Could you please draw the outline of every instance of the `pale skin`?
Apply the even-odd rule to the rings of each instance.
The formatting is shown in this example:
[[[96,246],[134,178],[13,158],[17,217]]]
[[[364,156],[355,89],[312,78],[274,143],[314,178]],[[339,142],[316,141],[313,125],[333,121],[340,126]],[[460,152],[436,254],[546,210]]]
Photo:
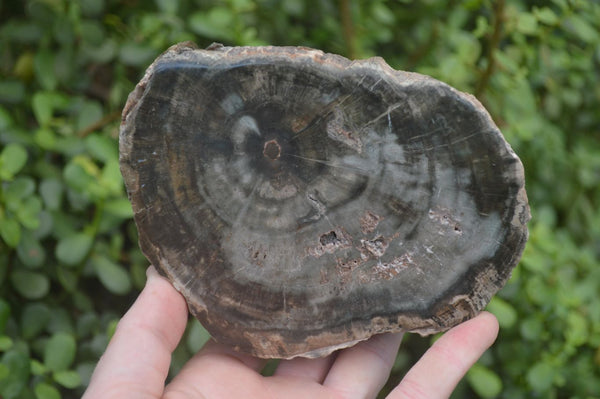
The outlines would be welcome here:
[[[313,359],[297,358],[280,362],[273,376],[265,377],[259,373],[265,364],[265,360],[238,353],[212,340],[190,359],[177,376],[165,386],[172,353],[184,332],[188,317],[188,311],[183,297],[150,266],[146,285],[134,304],[121,320],[110,343],[98,364],[83,398],[163,399],[278,398],[342,399],[375,398],[387,380],[402,338],[402,334],[386,334],[376,336],[353,347],[339,351],[325,358]],[[460,380],[468,370],[495,340],[498,332],[498,322],[491,313],[483,312],[476,317],[446,332],[408,372],[387,398],[434,399],[448,398]]]

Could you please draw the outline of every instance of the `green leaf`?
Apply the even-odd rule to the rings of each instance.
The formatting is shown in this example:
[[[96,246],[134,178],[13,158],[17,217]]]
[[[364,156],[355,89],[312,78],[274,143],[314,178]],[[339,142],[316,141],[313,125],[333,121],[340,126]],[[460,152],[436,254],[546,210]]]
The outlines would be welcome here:
[[[555,25],[559,22],[558,18],[552,9],[548,7],[536,8],[534,6],[534,14],[538,20],[539,21],[545,24],[550,25]]]
[[[71,370],[67,370],[63,371],[54,372],[53,377],[56,382],[64,387],[69,389],[73,389],[81,385],[81,377],[77,371]]]
[[[17,210],[16,215],[19,220],[23,226],[31,230],[34,230],[38,228],[40,224],[39,216],[42,208],[42,204],[40,199],[36,196],[32,196],[25,199],[21,204]]]
[[[0,221],[0,234],[2,238],[8,246],[12,247],[16,247],[20,241],[21,235],[21,228],[19,224],[16,220],[12,219],[5,219]]]
[[[9,265],[9,256],[8,251],[0,252],[0,287],[5,283],[8,273]],[[0,298],[0,329],[3,329],[6,325],[7,319],[4,319],[7,311],[10,315],[10,308],[6,309],[2,304],[4,303]]]
[[[41,382],[35,386],[34,391],[37,399],[61,399],[60,392],[53,386],[46,383]]]
[[[487,307],[487,310],[494,314],[497,318],[501,328],[510,328],[515,325],[518,317],[517,312],[513,306],[504,300],[496,296],[497,297],[493,297]]]
[[[523,12],[518,14],[517,25],[517,30],[522,33],[529,35],[534,35],[537,31],[538,26],[536,17],[532,13]]]
[[[488,19],[481,15],[477,17],[476,22],[476,27],[474,31],[473,30],[473,34],[476,38],[480,38],[482,37],[489,32],[490,26],[488,22]]]
[[[82,211],[88,208],[93,202],[92,198],[88,195],[90,192],[81,191],[67,190],[67,197],[70,208],[76,211]],[[64,236],[64,234],[60,234],[60,236]],[[94,200],[98,200],[96,197]]]
[[[82,362],[78,362],[76,369],[79,374],[81,377],[82,381],[82,385],[87,386],[89,385],[89,382],[94,371],[96,367],[96,362],[84,361]],[[100,353],[102,353],[101,350]]]
[[[84,15],[93,17],[94,16],[100,16],[105,8],[105,0],[81,0],[80,2],[82,11]]]
[[[66,14],[60,13],[55,16],[53,29],[54,37],[62,47],[70,47],[75,40],[75,36],[74,27],[72,21]]]
[[[53,335],[47,342],[44,349],[43,360],[46,367],[50,370],[55,372],[67,370],[74,360],[76,352],[76,342],[71,334],[60,332]]]
[[[141,18],[140,25],[140,33],[147,35],[151,35],[160,30],[164,25],[165,19],[156,14],[146,14]]]
[[[26,92],[24,84],[20,81],[16,80],[0,80],[0,102],[3,102],[13,104],[17,104],[23,101],[25,97],[25,92]]]
[[[527,295],[528,293],[529,300],[536,304],[541,305],[548,304],[552,304],[556,301],[556,297],[552,289],[548,285],[540,276],[535,275],[526,282],[525,288]]]
[[[133,212],[132,207],[130,201],[126,198],[118,198],[113,200],[107,201],[104,206],[104,210],[108,213],[124,219],[130,218],[133,216]]]
[[[84,44],[92,46],[97,47],[101,46],[106,38],[106,33],[103,26],[99,21],[91,20],[86,20],[81,22],[80,31],[83,42],[82,45]]]
[[[81,193],[85,193],[87,195],[91,195],[96,198],[102,198],[106,196],[105,189],[100,185],[98,181],[100,178],[100,168],[88,157],[81,155],[73,158],[65,167],[63,173],[65,180],[68,186]]]
[[[187,341],[187,346],[191,353],[195,353],[201,349],[204,345],[210,338],[210,335],[206,329],[196,320],[191,320],[188,332]]]
[[[22,52],[16,61],[13,68],[13,72],[15,76],[24,81],[28,80],[32,77],[33,73],[33,55],[30,51]]]
[[[108,324],[106,330],[106,334],[109,339],[111,339],[115,333],[116,331],[117,326],[119,322],[118,318],[114,320],[111,320]]]
[[[123,185],[122,176],[120,172],[119,164],[118,160],[114,159],[107,162],[103,169],[100,181],[103,188],[103,192],[107,192],[113,194],[120,194],[122,190]]]
[[[16,270],[11,273],[11,282],[19,294],[25,298],[33,300],[41,298],[48,294],[50,287],[50,283],[48,277],[42,273],[27,271]]]
[[[32,99],[32,106],[34,114],[39,125],[43,127],[48,126],[52,117],[54,107],[52,97],[49,93],[36,93]]]
[[[530,316],[529,318],[523,321],[520,325],[520,332],[523,337],[524,338],[531,341],[538,341],[542,334],[544,327],[542,323],[538,318],[534,316]]]
[[[35,76],[41,87],[46,90],[52,90],[56,89],[58,83],[54,69],[55,61],[54,54],[47,50],[41,50],[36,53],[34,57],[34,66]]]
[[[77,131],[80,131],[88,128],[93,125],[101,119],[103,115],[103,110],[101,106],[98,102],[89,100],[84,102],[83,106],[82,106],[77,115],[76,127]]]
[[[41,240],[45,238],[49,235],[55,232],[54,227],[54,221],[53,217],[50,212],[45,211],[41,211],[38,216],[39,225],[33,233],[36,239]]]
[[[14,123],[13,119],[11,115],[4,107],[0,106],[0,132],[1,132],[7,129],[13,125]]]
[[[33,73],[33,55],[30,51],[22,52],[16,61],[13,68],[13,72],[15,76],[24,81],[28,80],[32,77]]]
[[[23,351],[16,349],[12,349],[5,353],[2,359],[1,363],[7,367],[9,371],[9,375],[5,378],[0,380],[0,394],[3,399],[19,398],[21,393],[28,383],[30,371],[29,364],[29,358]]]
[[[4,332],[11,312],[9,303],[2,299],[0,299],[0,334]]]
[[[588,341],[589,334],[588,329],[588,321],[580,314],[575,312],[571,312],[567,317],[567,327],[565,331],[566,342],[574,346],[580,346],[584,344]]]
[[[35,190],[35,182],[32,178],[28,177],[16,177],[8,186],[5,192],[5,196],[4,198],[8,208],[14,211],[14,210],[18,209],[23,199],[33,194]]]
[[[17,247],[17,254],[19,258],[25,266],[32,268],[38,268],[44,263],[45,259],[45,250],[37,239],[30,233],[25,233],[22,237]]]
[[[547,363],[543,362],[539,362],[531,367],[527,373],[526,378],[533,390],[540,393],[548,391],[552,387],[556,371],[554,367]]]
[[[126,65],[133,66],[140,66],[148,64],[158,53],[152,48],[146,45],[130,42],[122,45],[120,50],[119,57],[122,63]]]
[[[105,257],[101,256],[94,256],[92,259],[92,263],[95,269],[99,279],[108,290],[115,294],[123,295],[128,293],[131,288],[131,283],[130,276],[124,268]]]
[[[581,40],[586,43],[590,44],[597,41],[599,35],[598,30],[591,25],[582,17],[576,14],[573,14],[563,21],[563,23],[567,30],[572,32]]]
[[[61,181],[55,178],[49,178],[43,180],[40,184],[39,190],[42,198],[47,209],[54,210],[59,210],[62,200],[64,189],[63,185]]]
[[[107,39],[101,44],[97,46],[93,46],[85,43],[83,43],[81,50],[82,53],[91,60],[99,63],[104,64],[109,62],[115,57],[118,50],[118,44],[112,39]]]
[[[234,37],[232,27],[234,23],[234,16],[232,12],[226,8],[222,7],[213,7],[209,12],[200,11],[193,14],[189,19],[189,23],[191,30],[199,35],[215,39],[219,39],[227,41],[232,41]]]
[[[73,335],[75,331],[72,318],[67,308],[63,307],[55,307],[51,309],[52,315],[47,326],[46,330],[52,334],[63,333],[69,335]]]
[[[77,233],[60,239],[56,247],[55,254],[58,260],[65,265],[72,266],[80,264],[89,252],[93,243],[93,238],[91,235],[84,233]]]
[[[502,381],[498,375],[484,366],[478,363],[477,363],[471,367],[466,376],[470,386],[481,398],[496,398],[502,391]]]
[[[114,160],[118,160],[119,155],[118,150],[118,142],[115,140],[103,135],[97,134],[90,134],[85,140],[86,148],[91,155],[95,158],[101,161],[106,162]]]
[[[179,0],[155,0],[155,2],[160,11],[163,13],[171,15],[175,15],[176,14],[179,7]]]
[[[11,180],[24,166],[27,160],[27,152],[23,146],[17,143],[11,143],[4,148],[0,154],[0,179],[7,180]]]
[[[55,149],[56,145],[56,140],[57,142],[56,136],[53,130],[47,127],[41,127],[35,131],[35,135],[34,137],[35,143],[43,149],[47,150],[51,150]]]
[[[50,309],[43,303],[33,303],[25,306],[22,312],[21,319],[21,329],[23,338],[28,340],[36,337],[45,329],[50,319],[51,315]]]
[[[2,335],[0,335],[0,352],[4,352],[12,348],[14,343],[13,344],[13,340],[10,337]]]
[[[4,365],[6,364],[0,363],[0,381],[5,379],[6,378],[10,375],[10,371],[8,367],[8,366]]]
[[[46,374],[48,371],[45,365],[39,361],[35,359],[31,359],[30,366],[31,374],[40,376]]]
[[[94,334],[100,327],[100,322],[98,317],[96,313],[90,311],[90,312],[85,313],[78,317],[76,322],[77,324],[76,329],[78,337],[86,337]]]
[[[73,304],[79,311],[86,312],[90,312],[95,306],[87,292],[85,292],[82,290],[73,290]]]
[[[51,91],[43,91],[35,93],[32,99],[32,108],[38,124],[42,127],[46,127],[49,125],[55,110],[65,108],[68,103],[68,98],[59,93]]]
[[[79,281],[78,277],[78,273],[75,271],[62,266],[58,266],[56,271],[58,280],[63,287],[67,292],[74,292],[77,287],[78,281]]]

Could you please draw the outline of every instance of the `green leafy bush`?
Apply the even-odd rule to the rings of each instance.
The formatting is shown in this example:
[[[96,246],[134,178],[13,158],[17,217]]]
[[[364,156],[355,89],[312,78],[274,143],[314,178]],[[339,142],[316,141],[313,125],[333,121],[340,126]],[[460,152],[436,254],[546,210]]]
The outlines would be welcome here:
[[[193,40],[203,47],[217,40],[229,45],[305,45],[356,58],[381,55],[395,68],[426,73],[476,95],[484,103],[524,163],[533,218],[530,227],[530,241],[513,277],[488,308],[498,316],[502,328],[498,341],[461,384],[453,397],[510,398],[593,398],[600,393],[600,45],[600,5],[594,1],[472,0],[459,1],[363,0],[248,0],[180,1],[46,0],[12,1],[0,1],[0,398],[55,398],[79,397],[119,318],[143,286],[147,262],[138,250],[136,233],[119,172],[117,139],[121,108],[146,66],[161,52],[178,41]],[[427,346],[430,340],[410,336],[400,352],[389,384],[394,384]],[[173,372],[208,338],[196,321],[192,321],[174,357]]]

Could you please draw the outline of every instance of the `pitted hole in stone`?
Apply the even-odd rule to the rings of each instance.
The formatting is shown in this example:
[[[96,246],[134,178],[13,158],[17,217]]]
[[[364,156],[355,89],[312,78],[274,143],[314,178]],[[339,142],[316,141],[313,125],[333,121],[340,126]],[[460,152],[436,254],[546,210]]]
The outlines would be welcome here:
[[[338,238],[337,234],[335,234],[335,231],[331,231],[328,233],[323,234],[319,240],[319,241],[323,246],[330,245],[335,245],[340,241]]]
[[[384,255],[389,245],[389,243],[383,236],[379,236],[375,238],[370,240],[361,240],[362,246],[370,253],[377,258],[379,258]]]
[[[281,154],[281,147],[275,139],[274,139],[266,142],[265,142],[263,151],[263,155],[268,158],[272,160],[275,160],[279,158]]]

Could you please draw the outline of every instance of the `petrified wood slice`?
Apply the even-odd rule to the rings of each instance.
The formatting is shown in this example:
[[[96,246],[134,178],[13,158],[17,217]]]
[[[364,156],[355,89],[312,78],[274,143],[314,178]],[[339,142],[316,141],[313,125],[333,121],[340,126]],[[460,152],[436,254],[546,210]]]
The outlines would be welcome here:
[[[190,310],[217,340],[259,357],[321,356],[382,332],[409,331],[427,334],[444,330],[476,315],[505,283],[526,245],[529,214],[522,164],[477,100],[427,76],[393,70],[380,58],[351,62],[345,58],[306,48],[249,47],[237,48],[213,46],[208,50],[198,50],[188,43],[172,47],[152,64],[126,104],[120,136],[121,168],[134,211],[143,252],[187,299]]]

